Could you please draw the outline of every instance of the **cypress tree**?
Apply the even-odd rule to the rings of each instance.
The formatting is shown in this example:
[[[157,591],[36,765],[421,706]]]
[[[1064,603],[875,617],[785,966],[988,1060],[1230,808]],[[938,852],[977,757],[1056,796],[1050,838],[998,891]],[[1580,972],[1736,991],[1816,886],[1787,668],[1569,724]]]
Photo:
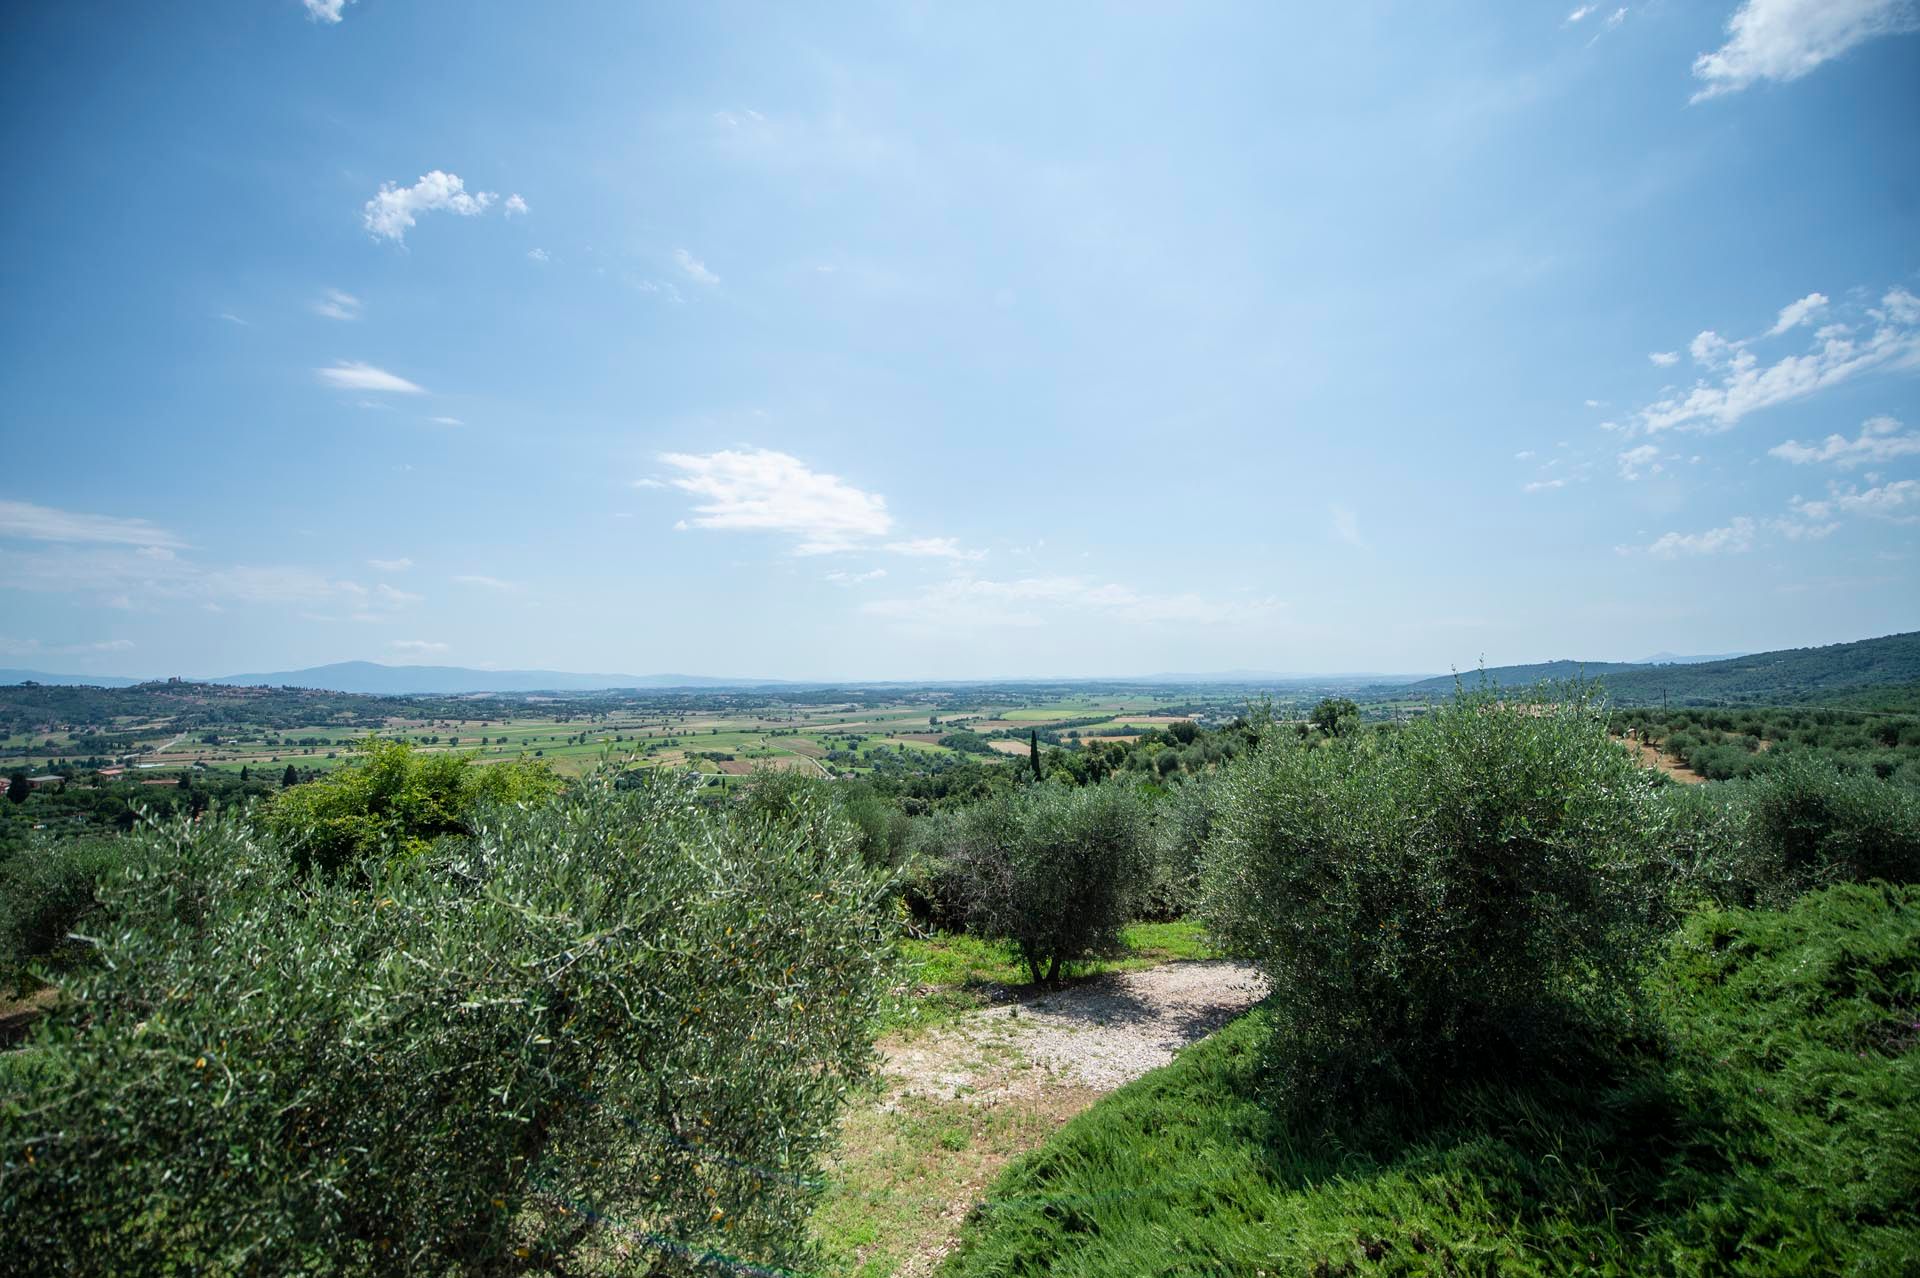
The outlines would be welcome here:
[[[1038,749],[1037,734],[1037,729],[1030,730],[1030,761],[1034,779],[1038,782],[1043,776],[1040,754]]]
[[[281,782],[283,787],[292,787],[298,783],[298,776],[294,765],[289,763],[284,771]]]

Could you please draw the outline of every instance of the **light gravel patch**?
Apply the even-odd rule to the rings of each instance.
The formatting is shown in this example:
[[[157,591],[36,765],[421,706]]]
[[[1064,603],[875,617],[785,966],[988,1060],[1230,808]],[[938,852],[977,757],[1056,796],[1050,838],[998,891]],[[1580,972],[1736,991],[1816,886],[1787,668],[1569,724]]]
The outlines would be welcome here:
[[[1176,1052],[1210,1033],[1266,996],[1266,982],[1251,965],[1226,961],[1186,961],[1135,972],[1109,974],[1010,1004],[970,1013],[948,1027],[881,1043],[890,1106],[906,1096],[993,1104],[1063,1087],[1103,1094],[1171,1061]]]

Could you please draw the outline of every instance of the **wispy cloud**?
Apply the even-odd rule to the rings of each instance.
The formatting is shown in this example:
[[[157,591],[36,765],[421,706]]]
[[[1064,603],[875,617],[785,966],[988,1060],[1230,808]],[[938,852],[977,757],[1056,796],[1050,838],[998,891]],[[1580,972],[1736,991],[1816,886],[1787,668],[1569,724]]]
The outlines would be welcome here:
[[[1648,474],[1657,474],[1661,471],[1659,446],[1647,443],[1621,452],[1616,457],[1620,477],[1629,481],[1636,481]]]
[[[401,187],[391,183],[383,184],[376,196],[366,202],[363,212],[364,226],[375,238],[404,242],[405,233],[416,226],[418,215],[432,211],[444,211],[463,216],[473,216],[484,212],[498,197],[492,192],[467,192],[461,177],[439,170],[422,175],[413,186]]]
[[[1781,309],[1775,323],[1765,334],[1770,337],[1780,335],[1807,322],[1827,307],[1829,300],[1824,294],[1813,292]]]
[[[1566,487],[1567,481],[1560,478],[1530,481],[1523,485],[1523,492],[1531,494],[1552,491]]]
[[[1758,528],[1756,521],[1749,516],[1736,516],[1727,525],[1697,533],[1668,532],[1647,547],[1647,553],[1658,558],[1671,559],[1686,556],[1699,556],[1746,552],[1752,548]]]
[[[389,648],[397,652],[412,655],[428,655],[441,654],[449,651],[450,645],[444,642],[413,639],[415,640],[394,640],[389,643]]]
[[[848,586],[861,584],[885,578],[887,574],[885,569],[878,568],[865,572],[832,571],[824,575],[824,580],[839,585]]]
[[[953,537],[927,537],[886,543],[885,549],[894,553],[914,557],[926,557],[968,561],[977,561],[986,558],[986,551],[964,549]]]
[[[776,532],[799,538],[796,554],[818,554],[850,549],[864,540],[885,536],[893,525],[884,497],[855,488],[834,475],[815,471],[795,457],[771,450],[724,450],[709,454],[665,453],[658,460],[682,473],[671,485],[702,500],[683,526],[716,530]]]
[[[463,420],[456,417],[442,415],[427,418],[432,424],[449,427],[461,427],[466,424]]]
[[[528,251],[526,255],[529,260],[541,264],[547,264],[551,262],[551,257],[547,250],[537,247]]]
[[[705,264],[695,257],[686,248],[679,248],[674,251],[674,260],[685,274],[691,279],[705,286],[717,286],[720,282],[720,278],[707,268]]]
[[[336,24],[342,21],[343,9],[354,0],[302,0],[311,21],[326,24]]]
[[[339,361],[334,366],[314,370],[323,382],[337,389],[367,392],[423,393],[422,387],[393,373],[360,361]]]
[[[1920,433],[1902,433],[1902,423],[1890,416],[1873,417],[1863,423],[1860,435],[1851,440],[1835,432],[1818,444],[1803,444],[1791,439],[1768,450],[1770,455],[1797,465],[1831,463],[1845,469],[1862,465],[1885,463],[1900,457],[1920,454]]]
[[[312,304],[312,311],[324,317],[341,321],[355,321],[361,317],[362,303],[359,298],[336,289],[329,288],[325,290],[320,298]]]
[[[1648,357],[1653,364],[1660,367],[1670,367],[1676,365],[1679,361],[1680,357],[1677,351],[1668,351],[1664,352],[1651,352]]]
[[[1745,0],[1727,21],[1727,42],[1718,50],[1700,55],[1693,64],[1693,74],[1705,84],[1692,96],[1694,102],[1736,92],[1762,80],[1793,81],[1873,38],[1920,30],[1920,8],[1910,0]]]
[[[528,205],[521,195],[514,193],[508,196],[503,206],[504,216],[510,218],[517,215],[526,215],[529,211]]]
[[[143,519],[73,512],[16,501],[0,501],[0,536],[45,542],[127,545],[162,551],[184,548],[186,543],[176,535]]]
[[[366,562],[377,571],[387,574],[396,574],[407,571],[415,565],[411,558],[401,557],[392,559],[370,559]]]
[[[513,591],[518,589],[517,583],[482,574],[462,574],[452,577],[452,581],[458,584],[505,592]]]
[[[1729,429],[1752,412],[1799,399],[1871,371],[1899,371],[1920,367],[1920,298],[1897,286],[1882,296],[1880,307],[1866,309],[1859,317],[1869,330],[1862,336],[1853,324],[1831,323],[1816,329],[1810,350],[1763,365],[1745,340],[1729,340],[1710,330],[1699,333],[1688,346],[1693,358],[1706,374],[1691,388],[1656,401],[1639,410],[1635,425],[1649,434],[1670,429],[1717,431]],[[1818,293],[1783,308],[1780,319],[1802,323],[1826,303]]]
[[[1597,6],[1593,4],[1584,4],[1569,12],[1564,21],[1564,25],[1572,25],[1580,23],[1596,11]]]
[[[1806,500],[1796,496],[1789,504],[1795,514],[1810,520],[1823,520],[1838,515],[1850,515],[1908,523],[1920,520],[1920,480],[1907,479],[1876,485],[1865,489],[1849,486],[1830,485],[1828,498],[1820,500]]]

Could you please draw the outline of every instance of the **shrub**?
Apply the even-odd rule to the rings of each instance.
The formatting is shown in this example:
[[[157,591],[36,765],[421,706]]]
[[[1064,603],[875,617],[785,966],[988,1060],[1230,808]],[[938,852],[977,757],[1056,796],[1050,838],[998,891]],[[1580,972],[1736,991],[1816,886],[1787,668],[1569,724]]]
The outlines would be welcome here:
[[[1462,693],[1451,706],[1390,735],[1324,739],[1316,750],[1274,740],[1227,772],[1204,878],[1204,915],[1219,942],[1258,961],[1274,983],[1277,1055],[1299,1098],[1338,1099],[1397,1091],[1410,1100],[1456,1077],[1515,1066],[1519,1054],[1573,1042],[1579,1022],[1618,1024],[1630,1017],[1640,960],[1663,903],[1667,875],[1657,855],[1660,830],[1653,777],[1608,739],[1601,714],[1581,699],[1526,707]]]
[[[114,916],[98,968],[79,982],[30,1047],[32,1090],[0,1093],[0,1271],[155,1273],[480,1273],[570,1269],[583,1257],[630,1254],[642,1270],[679,1272],[718,1252],[779,1266],[799,1261],[810,1174],[842,1098],[867,1069],[890,935],[877,908],[881,884],[861,865],[850,830],[816,809],[789,823],[730,819],[701,806],[691,780],[668,778],[623,790],[598,779],[541,808],[484,817],[470,839],[347,874],[299,879],[283,848],[231,819],[151,829],[138,837],[129,869],[102,891]]]
[[[470,834],[474,815],[489,804],[539,801],[557,792],[561,783],[547,766],[524,761],[476,766],[471,756],[452,753],[416,754],[406,742],[371,739],[360,744],[353,763],[319,779],[286,789],[271,799],[259,813],[265,827],[292,848],[299,863],[331,871],[376,855],[421,855],[436,837]]]
[[[1148,877],[1135,912],[1140,918],[1158,921],[1179,919],[1198,903],[1200,863],[1216,817],[1219,798],[1217,783],[1212,774],[1201,774],[1174,789],[1167,799],[1155,806]]]
[[[1084,787],[1034,785],[978,803],[964,813],[960,824],[961,860],[966,886],[970,926],[984,935],[1009,942],[1025,962],[1034,982],[1058,980],[1062,965],[1116,944],[1145,879],[1148,863],[1148,821],[1143,799],[1131,786],[1112,782]]]
[[[73,951],[68,936],[94,907],[96,884],[121,862],[123,851],[117,839],[103,837],[78,840],[34,839],[0,862],[0,995],[32,984],[28,965]]]
[[[1802,889],[1832,882],[1882,879],[1894,882],[1920,882],[1920,794],[1905,786],[1886,783],[1870,773],[1844,774],[1829,763],[1792,757],[1748,785],[1745,795],[1750,814],[1748,838],[1788,885]]]

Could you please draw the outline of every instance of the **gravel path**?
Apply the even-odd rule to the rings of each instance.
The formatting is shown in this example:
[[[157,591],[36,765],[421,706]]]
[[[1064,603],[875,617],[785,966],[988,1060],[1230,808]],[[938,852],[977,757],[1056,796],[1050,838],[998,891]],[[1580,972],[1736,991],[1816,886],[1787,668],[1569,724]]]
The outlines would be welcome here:
[[[1171,1061],[1176,1051],[1208,1034],[1261,999],[1266,991],[1265,982],[1249,964],[1223,961],[1173,963],[1137,972],[1110,974],[1020,1002],[971,1013],[951,1026],[882,1044],[891,1104],[908,1095],[991,1104],[1061,1086],[1104,1093]]]

